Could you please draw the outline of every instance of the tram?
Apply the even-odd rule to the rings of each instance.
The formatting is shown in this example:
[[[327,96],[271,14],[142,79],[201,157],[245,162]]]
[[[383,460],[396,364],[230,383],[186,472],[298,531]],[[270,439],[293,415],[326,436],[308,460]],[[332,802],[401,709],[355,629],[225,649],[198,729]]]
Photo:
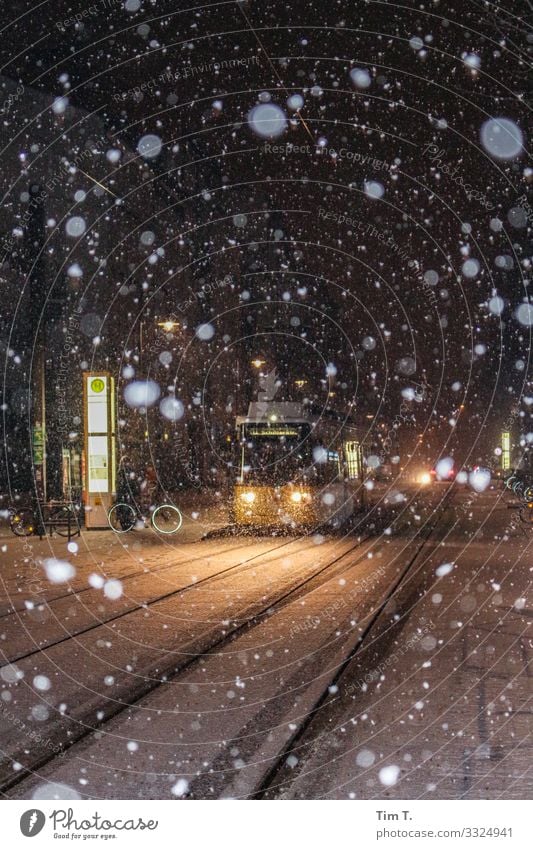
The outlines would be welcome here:
[[[239,526],[295,526],[315,527],[323,525],[341,526],[354,511],[355,497],[362,480],[363,464],[361,433],[358,428],[328,410],[315,415],[300,403],[284,401],[251,402],[247,415],[236,417],[237,443],[239,454],[236,464],[237,473],[233,496],[233,520]]]

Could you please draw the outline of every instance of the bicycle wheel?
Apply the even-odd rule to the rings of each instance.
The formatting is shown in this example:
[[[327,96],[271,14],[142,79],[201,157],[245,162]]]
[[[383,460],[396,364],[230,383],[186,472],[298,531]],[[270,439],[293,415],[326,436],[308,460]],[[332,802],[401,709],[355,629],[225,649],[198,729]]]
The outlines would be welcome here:
[[[52,511],[50,515],[50,523],[56,521],[59,523],[54,529],[58,535],[65,537],[69,537],[69,527],[67,523],[70,516],[70,537],[80,535],[81,530],[78,517],[74,510],[67,506],[63,506]]]
[[[178,508],[169,504],[163,504],[156,508],[153,513],[151,519],[153,527],[162,534],[174,534],[181,528],[182,522],[182,515]]]
[[[111,528],[117,533],[124,533],[129,531],[134,527],[136,520],[136,515],[135,511],[131,505],[120,502],[113,505],[108,512],[108,521]]]
[[[522,522],[530,527],[533,527],[533,504],[529,505],[529,504],[521,508],[519,512],[520,519]]]
[[[36,527],[34,514],[32,508],[21,508],[23,509],[13,511],[10,521],[10,530],[16,535],[21,537],[30,535],[34,533]]]

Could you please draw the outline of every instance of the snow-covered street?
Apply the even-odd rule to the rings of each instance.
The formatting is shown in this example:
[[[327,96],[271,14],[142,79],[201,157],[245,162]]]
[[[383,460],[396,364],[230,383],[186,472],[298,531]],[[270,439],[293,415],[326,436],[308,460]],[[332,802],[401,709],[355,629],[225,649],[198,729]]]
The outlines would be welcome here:
[[[532,750],[526,740],[531,694],[531,612],[522,600],[531,567],[528,533],[508,529],[510,513],[499,490],[476,495],[440,484],[422,494],[375,529],[366,521],[348,534],[275,537],[212,536],[203,540],[190,522],[180,543],[156,545],[145,531],[125,542],[104,531],[88,552],[65,553],[76,574],[72,579],[47,586],[42,598],[33,600],[19,580],[20,559],[4,577],[0,634],[7,663],[2,668],[1,724],[5,753],[0,776],[7,796],[18,798],[173,798],[280,797],[287,798],[424,798],[525,797],[532,787],[523,779]],[[20,541],[8,545],[13,556]]]

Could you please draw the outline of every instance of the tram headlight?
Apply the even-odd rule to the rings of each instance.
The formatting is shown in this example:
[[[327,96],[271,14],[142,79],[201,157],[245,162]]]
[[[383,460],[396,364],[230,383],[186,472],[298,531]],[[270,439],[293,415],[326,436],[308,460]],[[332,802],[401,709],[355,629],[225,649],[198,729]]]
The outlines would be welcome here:
[[[309,493],[296,490],[291,493],[290,498],[295,504],[299,504],[310,499]]]
[[[252,491],[247,491],[249,492],[245,492],[241,493],[241,499],[246,502],[246,503],[251,504],[255,501],[256,496],[254,492]]]

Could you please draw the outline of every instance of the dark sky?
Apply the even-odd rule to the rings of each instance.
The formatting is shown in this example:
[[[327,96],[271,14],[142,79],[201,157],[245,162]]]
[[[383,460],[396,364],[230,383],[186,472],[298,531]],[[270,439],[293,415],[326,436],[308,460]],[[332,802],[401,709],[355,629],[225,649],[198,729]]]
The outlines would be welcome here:
[[[70,105],[96,113],[104,123],[110,147],[136,152],[123,173],[142,199],[147,170],[157,175],[150,200],[158,208],[176,202],[174,226],[164,217],[165,236],[175,240],[157,269],[162,278],[178,260],[180,233],[200,275],[216,277],[220,255],[235,252],[241,287],[251,304],[244,319],[256,334],[290,319],[282,299],[323,315],[322,321],[309,320],[309,340],[338,371],[338,382],[355,385],[354,356],[361,371],[357,391],[363,406],[384,399],[389,417],[415,382],[429,386],[420,428],[438,428],[432,444],[440,450],[452,440],[455,419],[473,452],[491,453],[499,424],[515,404],[523,411],[519,431],[530,432],[530,344],[531,208],[523,198],[531,182],[527,72],[532,46],[530,2],[512,2],[506,9],[482,2],[387,3],[383,2],[226,2],[207,5],[131,0],[94,3],[12,3],[5,15],[1,50],[5,76],[68,101],[63,131],[68,131]],[[309,358],[306,345],[295,351],[271,341],[273,359],[303,368]],[[131,225],[124,210],[114,211],[117,233]],[[28,145],[42,131],[34,120],[25,133]],[[488,428],[485,443],[474,445],[485,421]],[[282,303],[275,309],[258,304],[269,297]],[[14,129],[6,118],[1,131],[7,140]],[[117,261],[127,263],[127,256],[117,246]]]

